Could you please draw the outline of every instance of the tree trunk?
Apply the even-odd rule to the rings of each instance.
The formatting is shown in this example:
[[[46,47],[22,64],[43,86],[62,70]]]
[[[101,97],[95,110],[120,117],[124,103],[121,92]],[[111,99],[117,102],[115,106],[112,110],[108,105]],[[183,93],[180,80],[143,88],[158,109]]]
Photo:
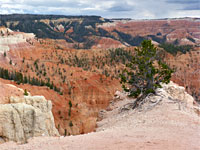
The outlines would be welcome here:
[[[132,109],[134,109],[139,106],[139,103],[143,101],[147,96],[147,94],[143,94],[135,100],[133,104]]]

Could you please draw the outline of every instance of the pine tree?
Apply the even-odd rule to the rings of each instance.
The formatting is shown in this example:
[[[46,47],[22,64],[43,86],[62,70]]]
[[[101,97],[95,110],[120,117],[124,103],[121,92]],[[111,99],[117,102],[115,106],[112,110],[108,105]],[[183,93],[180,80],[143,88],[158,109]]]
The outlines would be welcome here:
[[[24,95],[27,96],[28,96],[28,93],[26,89],[24,91]]]
[[[172,70],[164,63],[160,60],[158,58],[157,52],[158,54],[158,52],[156,47],[152,44],[150,40],[145,40],[141,43],[141,47],[135,48],[135,53],[131,62],[127,64],[126,63],[126,68],[125,68],[120,76],[121,78],[121,82],[123,89],[127,92],[129,92],[129,96],[135,97],[137,98],[133,104],[133,109],[137,107],[146,97],[149,93],[155,93],[156,88],[161,87],[161,83],[169,83],[173,70]]]

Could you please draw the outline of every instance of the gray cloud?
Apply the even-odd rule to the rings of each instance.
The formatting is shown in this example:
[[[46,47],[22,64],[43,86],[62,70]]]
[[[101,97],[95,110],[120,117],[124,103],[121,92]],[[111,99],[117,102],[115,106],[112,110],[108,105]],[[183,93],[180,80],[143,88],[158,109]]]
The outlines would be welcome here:
[[[26,1],[22,4],[30,5],[28,6],[41,7],[64,7],[79,8],[83,8],[89,6],[89,4],[83,4],[79,2],[74,0],[75,1],[58,1],[60,0],[56,1],[49,0],[45,1],[41,1],[41,0],[39,1]]]
[[[182,9],[186,10],[200,10],[200,5],[190,5],[192,6],[187,6]]]
[[[200,10],[200,0],[168,0],[165,2],[177,5],[181,7],[180,9],[185,10]]]
[[[134,10],[134,6],[130,6],[127,2],[123,1],[125,2],[120,2],[116,3],[111,7],[107,10],[110,11],[117,12],[128,11],[133,11]]]
[[[123,6],[121,6],[117,5],[119,6],[114,6],[110,8],[109,7],[109,11],[118,11],[116,12],[121,11],[132,11],[133,9],[129,7]]]
[[[167,3],[171,3],[184,4],[199,4],[200,2],[200,0],[166,0]]]

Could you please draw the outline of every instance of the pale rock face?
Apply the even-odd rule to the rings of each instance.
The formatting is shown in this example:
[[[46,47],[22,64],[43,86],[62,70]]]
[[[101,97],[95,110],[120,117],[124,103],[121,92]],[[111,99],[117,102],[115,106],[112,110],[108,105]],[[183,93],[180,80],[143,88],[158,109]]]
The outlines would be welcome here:
[[[147,97],[146,99],[150,99],[153,102],[158,102],[161,98],[162,100],[163,101],[173,100],[179,103],[186,105],[184,106],[188,108],[194,109],[194,98],[186,92],[185,88],[174,83],[171,80],[169,84],[161,84],[162,86],[162,88],[158,88],[156,91],[156,93],[159,95],[151,97]],[[131,97],[130,100],[127,96],[127,93],[118,91],[116,91],[115,95],[115,99],[113,100],[119,99],[124,101],[131,100]]]
[[[127,96],[128,95],[119,91],[116,91],[114,95],[115,97],[115,99],[120,99],[121,100],[126,98]]]
[[[30,40],[35,38],[35,35],[32,33],[28,33],[14,32],[11,30],[7,28],[1,27],[0,30],[0,53],[3,53],[10,50],[10,47],[9,46],[17,44],[24,43],[28,41],[30,41]]]
[[[8,28],[2,27],[0,27],[0,33],[6,35],[4,34],[13,33],[13,31]]]
[[[191,108],[193,107],[194,99],[192,96],[187,93],[184,87],[178,85],[171,81],[170,82],[169,84],[163,84],[162,87],[164,88],[160,89],[157,90],[163,90],[163,93],[166,92],[165,96],[168,97],[172,97],[172,98],[177,100],[181,102],[183,102],[188,106],[186,107],[191,107]]]
[[[56,27],[60,30],[64,30],[64,26],[60,24],[61,25],[59,25]]]
[[[1,104],[0,107],[0,141],[13,141],[21,143],[25,143],[28,139],[32,137],[43,136],[59,136],[59,134],[55,126],[53,115],[51,111],[52,107],[52,105],[51,101],[47,101],[43,96],[24,96],[24,98],[12,97],[10,99],[11,104]]]
[[[19,97],[23,98],[24,96],[24,90],[16,87],[17,86],[15,86],[11,84],[5,84],[0,81],[0,104],[6,104],[10,103],[10,97],[12,96]]]

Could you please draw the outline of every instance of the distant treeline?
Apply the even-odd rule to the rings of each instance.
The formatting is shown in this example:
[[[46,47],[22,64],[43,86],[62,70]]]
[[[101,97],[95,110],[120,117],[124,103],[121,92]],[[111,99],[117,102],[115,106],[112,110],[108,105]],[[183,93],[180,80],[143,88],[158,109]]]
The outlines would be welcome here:
[[[32,77],[32,79],[29,75],[29,77],[25,76],[23,76],[23,74],[19,72],[14,71],[10,72],[8,71],[10,70],[6,69],[0,67],[0,78],[2,78],[8,80],[12,80],[16,82],[18,84],[22,84],[20,83],[33,85],[40,86],[46,86],[50,88],[51,89],[52,89],[60,94],[62,94],[59,88],[56,87],[53,83],[54,82],[50,82],[50,79],[46,82],[41,79],[40,80],[36,78]]]
[[[74,19],[74,18],[81,19],[85,19],[87,18],[95,20],[101,18],[101,16],[93,16],[95,15],[91,16],[83,15],[78,16],[74,16],[68,15],[70,16],[62,15],[45,15],[29,14],[11,14],[7,15],[0,15],[0,19],[4,21],[17,21],[32,20],[48,19],[57,19],[61,18]]]
[[[179,46],[174,44],[168,43],[163,43],[158,46],[164,49],[164,50],[174,55],[176,55],[178,51],[179,52],[180,52],[184,54],[187,52],[188,52],[193,49],[193,46],[191,45],[181,45]]]

